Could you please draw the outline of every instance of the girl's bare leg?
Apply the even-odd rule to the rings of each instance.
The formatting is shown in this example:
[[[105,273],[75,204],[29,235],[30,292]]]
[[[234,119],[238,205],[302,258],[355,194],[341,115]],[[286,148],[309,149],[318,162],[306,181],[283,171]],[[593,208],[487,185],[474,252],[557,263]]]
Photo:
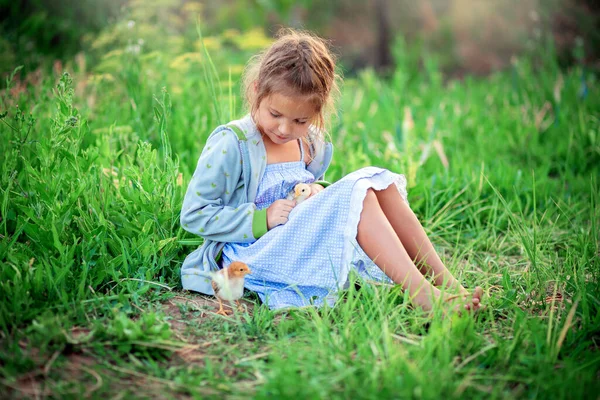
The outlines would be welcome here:
[[[461,293],[466,294],[467,290],[461,285],[444,265],[413,211],[403,199],[395,186],[391,185],[386,189],[374,192],[381,208],[409,256],[413,259],[423,274],[432,274],[435,286],[444,286],[450,289],[457,290]],[[477,307],[482,294],[481,288],[477,288],[473,294],[473,304]]]
[[[365,198],[358,228],[357,239],[358,243],[365,252],[386,275],[409,292],[414,303],[426,310],[431,310],[432,302],[442,294],[427,280],[416,267],[380,206],[374,191],[369,189]]]

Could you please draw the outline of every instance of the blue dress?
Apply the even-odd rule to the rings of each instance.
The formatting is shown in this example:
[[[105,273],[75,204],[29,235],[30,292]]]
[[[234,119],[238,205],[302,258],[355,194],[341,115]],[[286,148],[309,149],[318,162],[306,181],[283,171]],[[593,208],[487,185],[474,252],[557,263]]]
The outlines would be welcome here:
[[[245,288],[255,292],[272,309],[312,305],[321,306],[325,302],[333,306],[339,290],[347,287],[349,270],[353,268],[363,279],[389,283],[391,281],[369,258],[360,247],[356,239],[358,223],[367,189],[382,190],[394,183],[406,201],[406,181],[404,176],[380,168],[368,167],[354,172],[294,207],[290,213],[287,223],[273,228],[253,243],[227,243],[223,249],[223,265],[227,266],[234,261],[242,261],[249,265],[253,273],[246,276]],[[312,183],[316,179],[305,167],[303,146],[301,146],[301,161],[268,164],[259,186],[255,202],[257,209],[267,208],[276,200],[285,198],[297,183]]]

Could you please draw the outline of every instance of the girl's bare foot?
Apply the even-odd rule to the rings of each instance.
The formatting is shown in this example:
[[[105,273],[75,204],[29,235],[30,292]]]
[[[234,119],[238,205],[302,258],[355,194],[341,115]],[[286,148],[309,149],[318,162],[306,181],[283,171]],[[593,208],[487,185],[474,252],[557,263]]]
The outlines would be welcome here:
[[[444,298],[444,302],[452,305],[452,310],[459,313],[466,312],[470,312],[475,313],[484,308],[484,307],[481,303],[481,298],[483,295],[483,290],[481,287],[477,286],[472,294],[468,291],[462,287],[461,293],[457,295],[451,295]]]

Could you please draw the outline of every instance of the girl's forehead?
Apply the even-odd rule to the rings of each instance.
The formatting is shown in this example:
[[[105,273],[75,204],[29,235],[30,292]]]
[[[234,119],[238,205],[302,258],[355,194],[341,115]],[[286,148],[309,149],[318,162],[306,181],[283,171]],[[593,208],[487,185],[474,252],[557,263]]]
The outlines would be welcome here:
[[[314,104],[311,100],[311,97],[305,96],[290,96],[277,93],[273,93],[264,100],[267,107],[287,117],[297,119],[309,118],[315,115],[316,112]]]

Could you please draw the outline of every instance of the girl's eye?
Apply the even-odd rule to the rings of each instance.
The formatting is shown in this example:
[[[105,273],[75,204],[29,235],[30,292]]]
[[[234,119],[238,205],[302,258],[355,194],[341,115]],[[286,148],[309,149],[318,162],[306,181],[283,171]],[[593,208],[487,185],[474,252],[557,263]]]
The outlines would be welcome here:
[[[274,117],[277,118],[281,115],[275,114],[272,112],[269,113]]]
[[[297,124],[302,125],[306,124],[306,121],[297,121],[296,120]]]

